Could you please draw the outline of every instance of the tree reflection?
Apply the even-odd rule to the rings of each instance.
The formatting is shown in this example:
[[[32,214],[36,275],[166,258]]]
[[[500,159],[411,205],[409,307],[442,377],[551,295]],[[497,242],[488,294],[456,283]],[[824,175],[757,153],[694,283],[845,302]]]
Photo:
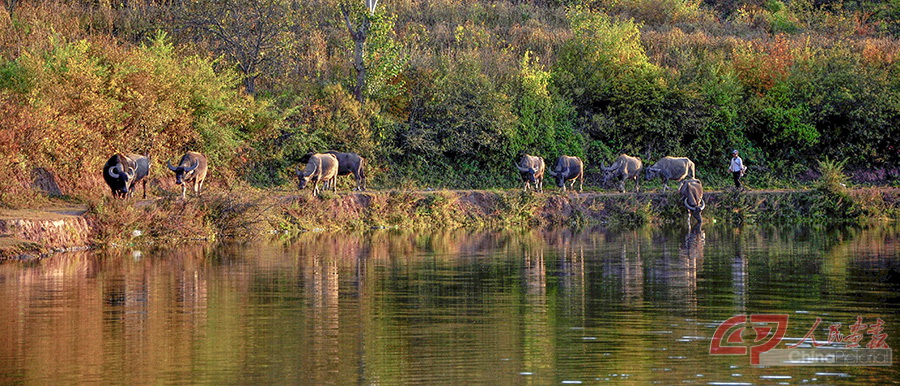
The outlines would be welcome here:
[[[839,242],[824,243],[827,232],[789,230],[777,231],[697,226],[686,231],[682,228],[605,229],[601,228],[463,232],[377,232],[353,234],[310,233],[285,242],[185,246],[175,250],[113,251],[64,254],[34,263],[0,265],[0,323],[7,327],[0,337],[0,356],[8,359],[0,368],[0,379],[42,384],[57,379],[109,383],[137,383],[191,381],[199,383],[279,383],[289,379],[305,383],[426,383],[438,380],[456,383],[558,383],[561,377],[591,380],[613,374],[633,373],[637,383],[692,377],[703,371],[712,372],[706,342],[681,342],[712,333],[695,321],[763,310],[766,303],[747,303],[764,298],[777,310],[821,303],[820,293],[827,284],[871,281],[872,272],[895,272],[896,232],[877,230],[838,234]],[[665,374],[653,370],[659,362],[675,370]],[[889,304],[889,290],[871,295]],[[861,297],[848,289],[833,296]],[[852,305],[829,301],[830,307]],[[686,366],[671,357],[685,358]]]

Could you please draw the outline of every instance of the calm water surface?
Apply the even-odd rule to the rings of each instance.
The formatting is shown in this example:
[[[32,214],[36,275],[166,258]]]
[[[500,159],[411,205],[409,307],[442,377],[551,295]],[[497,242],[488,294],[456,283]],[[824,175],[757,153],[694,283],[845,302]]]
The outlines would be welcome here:
[[[700,231],[679,227],[616,231],[602,229],[541,231],[337,234],[307,234],[291,241],[217,246],[189,246],[175,250],[66,253],[36,263],[0,265],[0,383],[306,383],[310,384],[433,383],[547,384],[612,382],[678,384],[886,384],[900,381],[899,367],[764,367],[750,365],[749,356],[709,355],[709,345],[718,324],[738,314],[789,314],[786,343],[798,343],[819,317],[823,320],[813,334],[820,343],[828,338],[828,326],[841,322],[845,336],[858,315],[868,324],[881,317],[889,346],[900,348],[900,259],[898,255],[898,225],[885,225],[863,230],[834,230],[707,227]]]

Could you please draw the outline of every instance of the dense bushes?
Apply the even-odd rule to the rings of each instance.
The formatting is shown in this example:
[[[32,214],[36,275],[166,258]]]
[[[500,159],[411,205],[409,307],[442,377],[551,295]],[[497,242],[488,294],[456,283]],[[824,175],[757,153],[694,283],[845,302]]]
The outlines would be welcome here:
[[[561,1],[532,3],[406,0],[381,4],[376,14],[368,15],[355,3],[353,24],[367,19],[365,102],[356,101],[350,90],[356,83],[352,41],[336,0],[310,2],[274,1],[253,3],[254,8],[271,4],[281,10],[278,19],[254,19],[265,12],[243,14],[233,22],[258,28],[259,48],[230,38],[228,26],[208,27],[197,15],[212,15],[242,2],[191,1],[190,10],[173,4],[26,3],[0,14],[0,202],[11,205],[20,198],[30,168],[45,167],[56,173],[65,193],[94,197],[100,192],[97,166],[114,151],[148,153],[160,163],[190,148],[208,153],[216,173],[262,186],[284,185],[302,153],[330,149],[358,152],[368,158],[376,186],[503,187],[513,186],[512,160],[525,151],[551,160],[563,153],[585,157],[590,172],[622,151],[652,160],[668,154],[693,157],[706,180],[725,167],[730,148],[740,148],[753,173],[772,173],[758,179],[787,178],[815,167],[818,158],[846,159],[848,168],[885,167],[900,161],[900,43],[897,38],[896,4],[849,4],[845,7],[801,1],[717,2],[624,0],[597,2]]]
[[[122,45],[101,36],[74,37],[61,35],[52,28],[44,34],[26,34],[16,57],[0,62],[0,105],[5,113],[0,118],[0,136],[6,143],[0,144],[0,153],[4,161],[10,160],[21,170],[42,166],[55,173],[65,194],[92,195],[100,191],[100,167],[113,152],[147,154],[158,163],[177,157],[188,148],[204,152],[222,175],[233,174],[238,150],[260,129],[256,117],[264,111],[264,101],[256,101],[236,90],[241,78],[231,71],[214,70],[214,61],[198,56],[179,54],[165,32],[161,32],[139,47]],[[0,178],[5,201],[22,194],[21,182],[14,178]],[[5,26],[6,40],[19,29],[28,30],[32,25],[24,23]],[[8,176],[20,173],[3,164],[1,172]]]

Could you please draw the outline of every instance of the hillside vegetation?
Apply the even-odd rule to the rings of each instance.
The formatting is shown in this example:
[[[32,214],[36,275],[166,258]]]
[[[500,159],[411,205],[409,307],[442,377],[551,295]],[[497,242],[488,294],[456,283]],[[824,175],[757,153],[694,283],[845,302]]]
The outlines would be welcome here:
[[[523,151],[554,160],[560,153],[583,157],[591,173],[623,152],[642,157],[646,164],[664,155],[691,156],[708,186],[724,183],[729,152],[737,147],[751,169],[748,177],[763,187],[790,184],[827,157],[854,169],[896,170],[900,152],[900,1],[740,1],[705,2],[674,0],[541,1],[383,0],[371,14],[360,1],[229,0],[95,2],[7,1],[0,23],[0,206],[22,206],[40,199],[30,187],[35,167],[53,172],[64,194],[89,200],[109,195],[99,169],[112,152],[149,154],[156,165],[150,177],[169,177],[164,163],[190,149],[209,155],[214,187],[288,187],[298,159],[309,151],[354,151],[369,159],[371,187],[500,188],[518,186],[512,163]],[[365,72],[361,83],[354,61],[358,41]]]

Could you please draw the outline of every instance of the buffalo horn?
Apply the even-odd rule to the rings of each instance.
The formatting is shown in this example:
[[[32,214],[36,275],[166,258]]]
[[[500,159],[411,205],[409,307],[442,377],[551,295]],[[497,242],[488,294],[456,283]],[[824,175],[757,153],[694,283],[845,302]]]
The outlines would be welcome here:
[[[705,201],[701,199],[700,204],[699,210],[701,211],[704,210],[705,206]]]
[[[109,176],[115,179],[117,179],[120,177],[120,173],[117,171],[118,167],[118,165],[114,165],[108,169],[108,172]]]
[[[552,170],[549,169],[545,171],[550,174],[553,177],[557,177],[555,176],[559,175]]]
[[[170,162],[167,159],[167,166],[171,171],[175,172],[177,169],[177,168],[172,166]]]
[[[692,206],[688,204],[687,199],[688,198],[684,198],[683,202],[686,207],[691,211],[696,211],[697,209],[696,207],[692,207]]]
[[[516,168],[521,172],[528,172],[532,169],[528,168],[524,168],[519,165],[520,164],[516,164]]]
[[[194,166],[192,166],[183,170],[185,171],[183,172],[187,173],[192,171],[198,167],[200,163],[198,162],[200,161],[195,161],[193,165]]]

